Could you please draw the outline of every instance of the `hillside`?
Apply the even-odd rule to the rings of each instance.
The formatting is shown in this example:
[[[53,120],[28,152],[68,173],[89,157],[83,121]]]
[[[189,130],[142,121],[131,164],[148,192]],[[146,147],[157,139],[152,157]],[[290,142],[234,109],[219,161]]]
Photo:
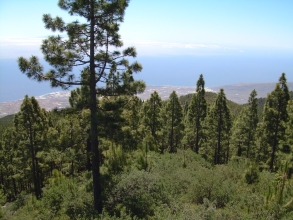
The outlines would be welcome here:
[[[278,208],[281,206],[273,199],[279,191],[273,191],[271,197],[267,196],[271,189],[277,188],[277,182],[272,181],[281,174],[265,171],[261,172],[251,168],[250,161],[244,158],[237,158],[224,165],[214,166],[189,149],[185,151],[180,150],[175,154],[159,154],[151,151],[147,156],[149,163],[147,170],[141,169],[141,162],[136,158],[141,152],[135,152],[128,158],[130,162],[124,171],[112,176],[102,175],[104,187],[106,188],[105,203],[105,209],[102,215],[98,217],[91,208],[92,196],[90,189],[90,175],[86,172],[78,177],[73,178],[64,176],[61,172],[55,171],[45,189],[45,193],[42,199],[37,200],[30,195],[24,195],[15,202],[6,204],[3,209],[5,219],[46,219],[54,214],[55,219],[79,219],[180,219],[233,219],[237,220],[246,219],[292,219],[292,211],[288,208]],[[283,204],[290,204],[290,197],[284,193]],[[284,184],[287,190],[291,181]],[[253,182],[248,182],[253,175]],[[57,182],[58,178],[63,181]],[[102,170],[106,170],[105,165]]]
[[[11,115],[8,115],[2,118],[0,118],[0,140],[5,129],[13,125],[13,117],[15,116]]]
[[[258,95],[257,97],[260,98],[264,98],[268,96],[266,95],[275,89],[276,83],[249,83],[251,84],[245,83],[241,83],[243,84],[223,85],[225,86],[214,87],[210,88],[214,91],[219,91],[221,87],[222,88],[224,89],[227,99],[228,99],[235,102],[240,104],[244,104],[247,103],[248,98],[252,90],[254,89],[256,90]],[[293,82],[287,82],[290,91],[292,91],[293,89]]]
[[[248,158],[244,153],[238,155],[239,144],[235,145],[233,134],[227,133],[220,137],[229,137],[221,141],[223,160],[229,156],[228,160],[215,165],[214,160],[215,126],[205,126],[204,135],[205,141],[201,143],[199,155],[193,151],[189,141],[195,138],[187,139],[188,130],[178,130],[174,137],[182,135],[175,152],[170,152],[170,142],[164,138],[169,137],[171,117],[166,114],[159,114],[163,123],[157,123],[161,127],[157,143],[167,143],[167,145],[157,145],[150,135],[152,130],[145,124],[148,114],[141,116],[139,112],[147,113],[148,103],[138,101],[125,108],[120,117],[114,114],[119,112],[110,112],[114,123],[100,125],[99,136],[101,155],[101,185],[103,192],[104,213],[100,216],[92,209],[93,199],[92,176],[90,171],[91,165],[88,155],[88,149],[87,110],[81,112],[51,111],[48,115],[49,125],[44,119],[42,124],[37,121],[30,128],[27,120],[18,120],[24,126],[14,126],[16,132],[8,132],[2,136],[0,152],[1,183],[0,188],[0,219],[44,219],[58,219],[242,219],[291,219],[293,211],[292,188],[292,165],[289,171],[283,170],[282,164],[277,167],[275,172],[271,172],[266,163],[267,157],[256,163],[253,154]],[[35,144],[39,140],[38,151],[36,158],[40,165],[38,171],[43,177],[40,184],[42,195],[38,198],[34,195],[36,186],[32,184],[31,161],[27,138],[33,128],[35,134]],[[228,100],[227,103],[234,117],[241,111],[242,105]],[[13,115],[0,118],[0,125],[11,126]],[[179,97],[182,106],[188,104],[193,94],[188,94]],[[217,93],[206,92],[206,100],[210,104],[217,98]],[[263,107],[266,98],[260,98],[259,103]],[[257,145],[253,145],[253,152],[259,149]],[[289,153],[280,158],[278,162],[290,155]],[[43,124],[46,130],[37,130]],[[107,121],[107,115],[103,115]]]
[[[241,110],[243,105],[239,104],[236,103],[230,100],[227,100],[227,104],[230,109],[232,116],[236,116]],[[205,96],[207,103],[211,105],[216,99],[218,94],[210,92],[206,92],[205,95]],[[188,94],[183,96],[182,96],[179,98],[181,103],[183,106],[187,103],[190,103],[192,96],[192,94]]]
[[[218,87],[206,88],[206,91],[212,93],[217,93],[222,87],[226,95],[227,99],[239,104],[246,104],[250,93],[254,89],[256,89],[258,93],[258,98],[265,98],[269,92],[273,90],[276,84],[277,83],[255,83],[253,84],[240,84],[230,85]],[[162,99],[167,100],[172,91],[176,91],[178,96],[181,96],[193,93],[195,92],[195,87],[189,86],[147,86],[145,92],[137,96],[143,100],[148,99],[153,92],[157,91]],[[63,91],[59,92],[55,92],[36,97],[41,107],[47,110],[51,110],[55,108],[64,108],[69,107],[68,99],[70,95],[70,91]],[[10,114],[14,114],[19,111],[22,100],[18,100],[10,102],[4,102],[0,103],[0,118]],[[291,91],[293,90],[293,82],[288,82],[288,86]]]
[[[182,106],[189,103],[191,101],[192,95],[192,90],[188,87],[180,87],[178,88],[183,88],[186,90],[178,90],[180,91],[179,95],[179,99]],[[12,114],[4,116],[5,117],[0,118],[0,139],[3,132],[7,127],[12,126],[13,122],[13,118],[14,112],[12,112]],[[238,104],[232,101],[228,100],[227,103],[233,117],[237,115],[241,110],[243,105]],[[217,94],[212,92],[206,92],[205,98],[206,98],[208,104],[212,104],[215,100],[217,96]],[[37,98],[38,101],[41,106],[46,106],[50,104],[50,99],[44,99]],[[159,93],[163,95],[162,99],[164,100],[168,99],[168,95],[169,91],[171,94],[171,90],[165,90],[161,89],[163,90],[159,90]],[[144,94],[143,94],[142,98],[147,99],[150,94],[151,94],[151,90],[148,90],[149,94]],[[262,105],[258,108],[263,109],[264,102],[262,101]],[[190,92],[189,94],[180,96],[180,94],[184,94],[186,92]],[[21,100],[17,100],[17,104],[21,105]],[[46,110],[51,110],[52,108],[47,107]],[[14,105],[10,103],[10,107]],[[165,87],[161,87],[165,89],[167,88]],[[63,105],[66,107],[69,105]],[[262,99],[260,100],[265,100],[266,99]],[[43,96],[41,97],[45,97],[47,96]],[[59,96],[59,100],[61,96]],[[63,96],[66,97],[68,96]]]

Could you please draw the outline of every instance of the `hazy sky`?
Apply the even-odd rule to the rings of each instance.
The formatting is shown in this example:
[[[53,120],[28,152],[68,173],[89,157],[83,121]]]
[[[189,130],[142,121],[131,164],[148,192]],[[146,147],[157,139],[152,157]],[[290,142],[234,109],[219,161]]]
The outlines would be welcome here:
[[[203,73],[207,87],[217,86],[240,83],[265,82],[276,82],[283,71],[286,73],[288,81],[293,81],[293,0],[138,0],[131,0],[119,32],[121,36],[125,46],[136,46],[138,54],[137,60],[143,65],[143,71],[137,75],[135,79],[143,79],[147,85],[164,85],[195,86],[199,75]],[[54,17],[59,15],[66,22],[82,20],[78,17],[72,17],[58,7],[58,0],[0,0],[0,101],[21,98],[26,94],[33,95],[40,95],[53,91],[47,83],[37,84],[20,73],[16,61],[19,56],[28,57],[35,54],[41,57],[40,47],[43,39],[53,34],[58,34],[45,29],[42,20],[43,14],[48,13]],[[8,99],[8,93],[13,96]]]
[[[293,0],[287,0],[188,0],[132,0],[126,12],[124,23],[122,23],[120,33],[125,45],[136,45],[139,55],[197,55],[202,56],[247,53],[274,53],[279,52],[292,54],[293,50]],[[66,22],[74,20],[64,11],[57,6],[57,0],[11,0],[9,1],[0,1],[0,57],[16,57],[22,54],[40,53],[39,46],[43,38],[53,33],[45,29],[42,20],[43,13],[49,13],[53,16],[62,16]]]

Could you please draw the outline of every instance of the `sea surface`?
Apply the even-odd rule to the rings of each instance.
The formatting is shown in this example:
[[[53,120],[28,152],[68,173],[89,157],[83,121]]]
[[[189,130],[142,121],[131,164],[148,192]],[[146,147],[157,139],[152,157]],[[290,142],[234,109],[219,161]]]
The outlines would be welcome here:
[[[288,81],[293,81],[293,57],[284,55],[252,56],[254,55],[247,56],[243,55],[239,56],[181,56],[162,55],[158,56],[139,56],[135,59],[143,65],[143,71],[135,75],[135,79],[140,79],[145,81],[147,85],[152,86],[172,85],[175,86],[195,86],[200,74],[204,76],[206,87],[213,87],[241,83],[277,82],[282,72],[285,72]],[[37,82],[30,79],[20,72],[17,63],[17,59],[6,59],[2,58],[0,61],[0,102],[12,101],[22,99],[26,94],[30,96],[37,96],[62,90],[59,88],[51,88],[49,82]],[[40,62],[44,64],[45,70],[49,70],[49,66],[43,61]],[[80,70],[75,70],[77,76]]]

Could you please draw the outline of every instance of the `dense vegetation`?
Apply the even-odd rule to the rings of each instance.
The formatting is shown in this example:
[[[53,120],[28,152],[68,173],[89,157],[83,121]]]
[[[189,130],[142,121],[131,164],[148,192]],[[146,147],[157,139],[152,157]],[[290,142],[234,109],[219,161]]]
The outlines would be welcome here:
[[[242,106],[238,105],[239,112],[229,110],[237,104],[226,101],[223,89],[217,94],[203,93],[201,108],[196,108],[199,91],[194,94],[178,98],[175,92],[164,102],[155,91],[148,100],[142,101],[134,96],[123,106],[112,108],[120,102],[119,97],[98,99],[99,109],[99,133],[101,150],[101,185],[103,189],[103,213],[98,216],[93,207],[93,183],[91,179],[91,166],[89,136],[89,111],[87,107],[83,108],[78,104],[87,90],[78,89],[71,92],[71,108],[47,112],[39,107],[36,99],[25,96],[20,112],[16,114],[11,122],[12,116],[2,119],[7,127],[2,133],[0,157],[1,193],[2,217],[9,219],[87,219],[95,217],[105,219],[115,218],[188,219],[291,219],[293,212],[292,150],[293,144],[293,100],[287,100],[286,111],[287,119],[279,126],[283,129],[275,149],[274,166],[270,167],[273,149],[271,145],[264,145],[266,138],[272,139],[273,135],[269,133],[272,126],[265,126],[266,117],[271,116],[269,124],[273,120],[275,104],[268,108],[268,100],[282,100],[276,96],[286,97],[285,93],[275,94],[280,86],[281,80],[274,91],[268,95],[262,119],[259,120],[256,92],[252,92],[247,105]],[[204,92],[204,81],[201,75],[201,87]],[[208,101],[205,97],[216,96]],[[201,110],[207,113],[199,114]],[[196,125],[201,120],[200,126]]]
[[[11,126],[13,125],[13,118],[14,116],[12,115],[8,115],[2,118],[0,118],[0,139],[5,130],[6,129]]]
[[[92,0],[59,0],[59,6],[73,15],[78,15],[85,18],[86,22],[82,24],[77,21],[67,24],[59,17],[53,18],[47,14],[43,19],[46,28],[66,33],[68,37],[64,39],[60,36],[52,36],[43,41],[41,48],[46,60],[53,68],[46,74],[35,55],[28,59],[22,57],[18,59],[20,70],[30,78],[40,81],[50,81],[52,86],[66,89],[72,85],[81,85],[76,90],[72,91],[69,100],[71,107],[60,111],[55,110],[48,112],[41,108],[34,97],[25,96],[19,112],[13,116],[13,121],[6,118],[1,122],[0,149],[0,205],[0,217],[6,219],[291,219],[293,214],[293,189],[292,185],[293,161],[293,102],[288,89],[285,74],[281,75],[275,89],[266,98],[263,110],[260,115],[256,90],[251,91],[247,106],[240,106],[227,100],[223,88],[218,94],[206,93],[203,75],[197,81],[195,94],[179,98],[174,90],[168,100],[163,101],[155,91],[146,102],[139,99],[134,95],[143,91],[145,86],[143,82],[134,80],[133,74],[142,70],[142,66],[136,62],[130,64],[126,58],[136,56],[135,48],[128,48],[121,52],[116,49],[123,45],[119,35],[119,23],[123,21],[124,12],[128,4],[128,0],[112,0],[108,1]],[[71,71],[77,66],[84,67],[79,78],[75,78]]]

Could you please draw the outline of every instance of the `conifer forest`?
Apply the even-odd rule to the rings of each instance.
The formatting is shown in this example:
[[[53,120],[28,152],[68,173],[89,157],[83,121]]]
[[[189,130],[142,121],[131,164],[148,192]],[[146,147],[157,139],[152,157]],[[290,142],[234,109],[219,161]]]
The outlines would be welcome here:
[[[147,100],[140,100],[136,95],[144,91],[146,83],[135,79],[135,74],[142,71],[142,65],[138,61],[131,62],[137,55],[134,47],[124,48],[119,33],[119,25],[123,20],[125,10],[129,4],[129,0],[59,0],[58,6],[72,15],[77,15],[84,18],[84,23],[77,22],[65,23],[60,16],[54,18],[49,14],[43,15],[43,21],[47,29],[64,33],[69,37],[63,38],[58,35],[53,35],[43,41],[41,48],[45,60],[52,67],[48,72],[44,72],[43,67],[36,56],[18,58],[19,70],[33,80],[50,82],[52,87],[67,89],[73,86],[78,86],[69,97],[70,108],[47,111],[41,108],[34,97],[25,96],[19,112],[0,119],[0,219],[159,219],[252,219],[293,219],[293,92],[289,90],[285,73],[281,73],[274,90],[270,92],[266,98],[259,99],[256,90],[252,90],[246,104],[240,105],[227,99],[223,88],[217,93],[206,92],[204,74],[194,79],[196,87],[195,93],[179,97],[174,90],[167,100],[163,100],[155,90]],[[76,76],[76,67],[82,67],[82,71]]]

